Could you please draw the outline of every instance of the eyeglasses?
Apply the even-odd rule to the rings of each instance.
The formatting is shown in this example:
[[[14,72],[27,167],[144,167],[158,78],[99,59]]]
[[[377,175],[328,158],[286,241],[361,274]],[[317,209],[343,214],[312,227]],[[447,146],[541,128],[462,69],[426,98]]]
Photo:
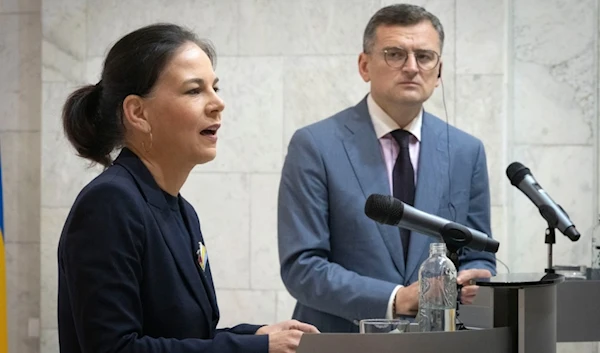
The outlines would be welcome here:
[[[398,47],[389,47],[383,49],[384,59],[389,66],[396,69],[403,67],[408,57],[409,52],[402,48]],[[418,66],[423,70],[428,71],[436,67],[439,62],[440,56],[437,52],[430,50],[415,50],[413,53]]]

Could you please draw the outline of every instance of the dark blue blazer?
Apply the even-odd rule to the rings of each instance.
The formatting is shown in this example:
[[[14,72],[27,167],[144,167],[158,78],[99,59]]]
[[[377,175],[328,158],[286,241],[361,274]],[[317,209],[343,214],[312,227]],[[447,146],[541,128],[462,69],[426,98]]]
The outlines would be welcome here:
[[[180,197],[179,205],[191,237],[181,231],[163,193],[146,167],[137,156],[125,148],[112,165],[84,188],[76,199],[63,229],[58,248],[59,279],[58,308],[59,343],[61,353],[106,353],[111,352],[152,353],[167,352],[188,353],[268,352],[268,335],[254,335],[259,326],[242,324],[230,329],[216,329],[219,318],[219,312],[209,264],[204,272],[197,262],[198,241],[204,243],[196,213],[190,204]]]

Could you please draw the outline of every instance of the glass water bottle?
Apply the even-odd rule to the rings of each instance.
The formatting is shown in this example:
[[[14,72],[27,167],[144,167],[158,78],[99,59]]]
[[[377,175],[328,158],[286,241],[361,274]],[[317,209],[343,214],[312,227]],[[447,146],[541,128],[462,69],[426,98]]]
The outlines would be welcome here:
[[[419,312],[417,317],[417,321],[422,332],[446,331],[455,331],[456,327],[457,285],[457,271],[452,261],[448,258],[446,253],[447,249],[445,243],[432,243],[430,246],[430,255],[426,261],[422,264],[419,270],[419,284],[420,288],[419,297]]]

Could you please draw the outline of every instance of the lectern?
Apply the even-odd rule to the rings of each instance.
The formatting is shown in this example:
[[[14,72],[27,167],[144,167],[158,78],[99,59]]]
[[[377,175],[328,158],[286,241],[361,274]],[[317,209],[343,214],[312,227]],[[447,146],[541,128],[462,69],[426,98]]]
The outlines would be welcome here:
[[[549,219],[549,228],[545,242],[549,245],[549,267],[545,273],[500,275],[487,279],[476,281],[479,286],[491,287],[494,296],[492,313],[493,325],[487,328],[475,328],[450,332],[419,332],[413,329],[406,333],[396,334],[334,334],[304,335],[300,343],[298,353],[366,353],[433,352],[456,353],[470,352],[501,353],[556,353],[557,314],[556,309],[557,285],[564,280],[563,276],[555,273],[552,268],[552,259],[551,246],[554,242],[554,232],[557,222],[551,224]],[[441,237],[451,251],[451,257],[458,269],[457,250],[466,247],[476,251],[497,252],[499,243],[481,232],[418,210],[389,195],[374,194],[369,196],[365,205],[365,215],[380,223],[404,228],[434,237]],[[517,171],[523,176],[530,171],[520,165]]]
[[[491,287],[494,297],[493,314],[493,326],[488,328],[476,328],[470,327],[466,330],[451,332],[419,332],[417,324],[411,324],[409,332],[397,334],[321,333],[323,334],[304,334],[297,353],[399,353],[403,352],[486,353],[556,353],[556,316],[556,305],[557,285],[565,279],[562,275],[551,273],[533,274],[518,274],[500,275],[476,282],[480,286]]]

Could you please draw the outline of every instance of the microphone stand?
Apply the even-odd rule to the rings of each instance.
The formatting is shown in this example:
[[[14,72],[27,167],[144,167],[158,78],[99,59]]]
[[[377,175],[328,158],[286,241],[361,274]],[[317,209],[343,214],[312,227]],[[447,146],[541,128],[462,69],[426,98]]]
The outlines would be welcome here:
[[[449,223],[440,230],[440,234],[446,245],[448,252],[448,256],[454,265],[458,275],[459,267],[459,261],[458,250],[466,244],[465,240],[470,238],[466,233],[465,235],[464,227],[454,224]],[[457,284],[456,316],[455,324],[457,331],[462,330],[467,330],[466,326],[459,320],[459,310],[461,298],[460,293],[461,293],[462,285]]]
[[[555,235],[555,228],[553,227],[549,224],[548,227],[545,232],[545,243],[548,244],[548,266],[545,270],[546,273],[553,274],[555,273],[555,269],[553,267],[553,244],[554,246],[556,240]]]
[[[456,313],[456,323],[455,323],[457,331],[462,330],[468,330],[465,326],[459,319],[460,294],[461,293],[462,285],[457,284],[457,290]],[[456,269],[458,275],[459,267],[458,247],[453,246],[452,244],[446,243],[447,251],[448,249],[449,256],[448,256],[453,263]]]
[[[558,223],[558,218],[555,211],[551,207],[547,206],[541,206],[539,209],[541,215],[547,222],[548,227],[545,231],[545,242],[548,246],[548,266],[544,271],[549,274],[554,274],[555,270],[553,267],[553,246],[556,242],[555,228],[557,227]]]

